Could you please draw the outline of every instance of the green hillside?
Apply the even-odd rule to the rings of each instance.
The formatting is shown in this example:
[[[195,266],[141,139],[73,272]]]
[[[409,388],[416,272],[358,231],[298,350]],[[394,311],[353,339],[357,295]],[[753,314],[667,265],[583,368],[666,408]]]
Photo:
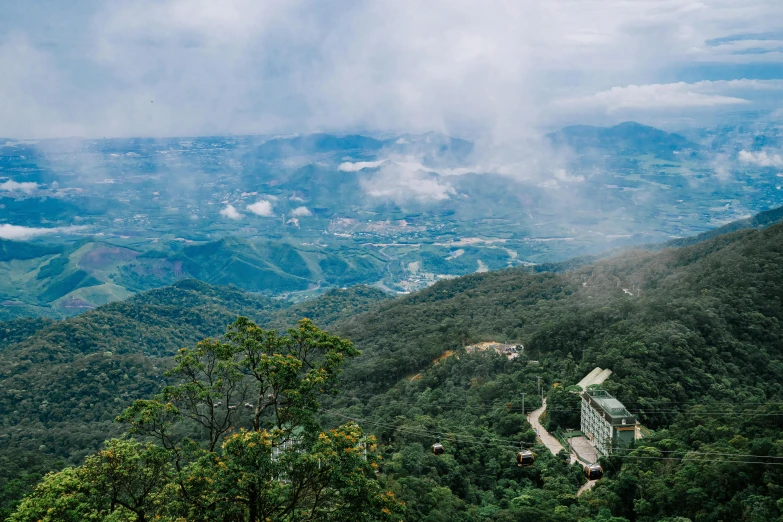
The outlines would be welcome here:
[[[378,290],[360,286],[345,290],[334,290],[319,298],[288,309],[281,302],[249,294],[235,288],[217,287],[195,280],[184,280],[172,286],[140,294],[126,301],[109,304],[65,320],[21,319],[0,324],[0,440],[4,441],[0,454],[0,502],[5,506],[50,469],[78,462],[86,455],[98,449],[104,440],[123,429],[112,421],[132,400],[153,395],[166,382],[163,373],[180,347],[190,345],[206,337],[219,335],[239,314],[253,319],[259,323],[284,328],[309,315],[326,326],[389,297]]]
[[[130,240],[123,246],[86,237],[70,244],[51,245],[28,242],[1,241],[0,249],[0,320],[28,317],[60,318],[78,314],[104,304],[125,299],[136,293],[169,285],[186,278],[194,278],[218,286],[233,285],[246,291],[301,299],[321,293],[327,289],[362,284],[389,285],[393,288],[417,288],[446,277],[519,265],[519,252],[509,245],[450,245],[446,243],[396,244],[383,247],[338,240],[310,243],[290,238],[286,240],[252,240],[235,237],[203,242],[164,241],[150,245],[141,245]],[[765,227],[782,220],[783,210],[774,209],[693,237],[677,239],[658,245],[645,245],[640,248],[651,250],[675,246],[685,246],[736,230]],[[528,269],[537,272],[562,272],[620,253],[624,249],[614,249],[600,254],[577,257],[563,262],[528,265]],[[395,282],[405,279],[405,284],[395,287]]]
[[[274,295],[333,287],[369,283],[379,280],[385,272],[387,262],[366,252],[359,253],[350,248],[335,247],[317,248],[276,241],[252,241],[230,237],[218,241],[184,245],[179,242],[172,242],[151,250],[136,250],[97,241],[83,240],[68,246],[53,246],[30,243],[3,241],[0,247],[0,299],[5,304],[0,310],[0,321],[24,317],[46,317],[57,318],[77,314],[110,302],[122,300],[136,293],[165,286],[190,277],[218,286],[233,285],[246,291]]]
[[[776,501],[783,486],[783,473],[775,463],[783,456],[781,435],[783,365],[780,290],[783,279],[783,225],[760,230],[745,230],[724,235],[685,248],[631,252],[562,274],[530,274],[515,270],[469,276],[436,284],[422,292],[385,304],[375,311],[340,324],[339,332],[356,341],[365,354],[346,369],[347,391],[331,408],[374,428],[381,438],[390,441],[385,456],[415,519],[515,520],[524,513],[538,520],[604,520],[601,510],[632,520],[673,520],[678,515],[690,520],[775,520],[782,512]],[[648,449],[622,454],[603,463],[609,477],[577,502],[573,495],[580,482],[561,474],[549,464],[525,480],[498,461],[498,446],[505,448],[505,464],[513,460],[507,440],[532,441],[521,414],[521,393],[525,391],[527,411],[538,406],[538,377],[550,398],[550,429],[579,427],[579,403],[575,396],[559,392],[597,366],[616,372],[604,387],[618,397],[656,434],[641,443]],[[468,355],[461,349],[465,344],[491,340],[523,342],[526,355],[515,361],[492,355]],[[454,459],[441,467],[427,461],[423,450],[439,433],[450,441]],[[426,500],[442,491],[441,506]],[[457,354],[432,365],[448,349]],[[692,451],[701,452],[687,461],[680,460]]]
[[[304,259],[296,250],[285,244],[269,246],[263,250],[247,241],[229,238],[214,242],[186,247],[182,253],[184,270],[197,278],[212,284],[223,285],[234,284],[251,291],[266,291],[278,292],[304,290],[308,288],[310,272]],[[285,269],[278,268],[277,263],[281,264]]]
[[[45,256],[59,253],[62,249],[60,247],[49,245],[42,245],[19,241],[0,239],[0,261],[8,261],[16,259],[21,260],[39,258]]]
[[[783,470],[773,464],[782,457],[783,369],[781,288],[783,284],[783,224],[757,229],[743,229],[686,246],[655,251],[631,251],[556,274],[519,269],[482,273],[440,282],[420,292],[394,299],[366,287],[328,293],[317,300],[293,305],[188,280],[55,323],[5,323],[7,341],[0,355],[0,400],[3,476],[6,506],[45,470],[72,462],[97,449],[104,438],[122,429],[110,420],[134,398],[150,398],[165,380],[162,374],[177,347],[217,334],[239,313],[267,327],[282,328],[304,315],[355,344],[364,354],[345,366],[342,392],[326,402],[323,419],[329,425],[353,419],[379,438],[383,459],[381,481],[406,503],[406,520],[520,520],[586,521],[723,520],[777,520],[783,512],[777,501],[783,488]],[[519,469],[512,460],[521,443],[533,445],[535,437],[520,410],[540,406],[538,382],[550,405],[546,421],[551,429],[577,427],[579,400],[563,390],[597,366],[615,371],[604,387],[624,402],[653,433],[635,450],[602,461],[607,476],[593,490],[577,498],[576,491],[583,481],[579,472],[536,446],[537,465]],[[514,361],[488,352],[467,354],[464,345],[484,341],[524,343],[525,353]],[[426,450],[439,436],[448,453],[437,459]]]

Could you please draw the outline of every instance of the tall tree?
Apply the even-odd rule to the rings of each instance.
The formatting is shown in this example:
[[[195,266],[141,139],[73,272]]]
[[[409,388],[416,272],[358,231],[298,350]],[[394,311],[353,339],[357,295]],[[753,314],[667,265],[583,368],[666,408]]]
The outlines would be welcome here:
[[[63,507],[74,519],[115,520],[160,520],[227,521],[399,521],[402,505],[392,493],[383,491],[375,475],[381,458],[374,452],[374,438],[365,437],[360,427],[352,422],[325,432],[317,421],[321,395],[335,392],[344,359],[360,355],[351,343],[316,328],[309,320],[303,320],[285,335],[258,327],[246,318],[239,318],[221,339],[207,339],[190,348],[179,350],[168,376],[176,381],[151,400],[138,400],[117,419],[129,425],[131,434],[157,441],[146,445],[130,440],[114,440],[82,466],[52,475],[21,505],[13,521],[42,520],[46,501],[59,495],[77,499],[76,504]]]

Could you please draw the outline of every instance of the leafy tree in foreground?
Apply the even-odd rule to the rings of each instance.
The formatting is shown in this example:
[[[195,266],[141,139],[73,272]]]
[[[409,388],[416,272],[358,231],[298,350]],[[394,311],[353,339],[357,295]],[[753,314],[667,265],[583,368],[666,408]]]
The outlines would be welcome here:
[[[168,451],[153,444],[142,444],[135,441],[115,439],[107,442],[105,449],[87,458],[85,464],[77,468],[68,468],[58,473],[50,473],[30,496],[26,498],[9,520],[14,521],[94,521],[134,520],[141,522],[151,519],[150,515],[160,512],[166,501],[167,480],[173,477]]]
[[[48,475],[11,518],[14,522],[46,520],[144,521],[149,520],[228,521],[375,521],[400,519],[402,505],[391,492],[384,492],[375,476],[379,461],[372,437],[365,437],[359,425],[349,423],[326,432],[316,422],[320,396],[335,391],[344,358],[359,355],[351,343],[318,329],[306,319],[285,335],[260,328],[247,319],[240,317],[220,340],[206,339],[193,348],[182,348],[167,376],[176,378],[178,383],[166,387],[155,399],[138,401],[118,419],[129,424],[131,434],[152,440],[146,444],[126,439],[108,441],[106,448],[79,467]]]

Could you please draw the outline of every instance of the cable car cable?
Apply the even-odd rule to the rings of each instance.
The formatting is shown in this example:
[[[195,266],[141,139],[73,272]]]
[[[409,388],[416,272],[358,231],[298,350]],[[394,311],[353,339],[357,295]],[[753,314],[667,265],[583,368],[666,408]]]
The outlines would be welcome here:
[[[680,456],[652,456],[618,455],[613,453],[605,458],[616,458],[648,460],[675,460],[691,462],[714,463],[730,463],[776,465],[783,465],[783,462],[770,462],[739,460],[729,458],[704,460],[705,459],[687,459],[688,455]],[[479,445],[502,448],[512,448],[509,442],[530,447],[541,445],[536,443],[527,443],[505,439],[500,439],[501,445],[493,441],[464,440],[464,435],[454,435],[459,443],[470,445]],[[368,419],[361,419],[364,423],[377,426],[393,428],[398,431],[415,435],[432,437],[434,433],[429,431],[409,429],[372,421]],[[692,455],[701,455],[705,456],[716,455],[731,457],[736,456],[743,457],[783,459],[781,456],[764,455],[722,454],[706,452],[698,453],[681,450],[666,450],[666,451],[690,453]],[[324,409],[324,410],[341,417],[355,421],[358,417],[345,415],[339,412]],[[617,448],[612,451],[639,451],[647,447],[641,448]],[[475,439],[474,435],[470,437]]]

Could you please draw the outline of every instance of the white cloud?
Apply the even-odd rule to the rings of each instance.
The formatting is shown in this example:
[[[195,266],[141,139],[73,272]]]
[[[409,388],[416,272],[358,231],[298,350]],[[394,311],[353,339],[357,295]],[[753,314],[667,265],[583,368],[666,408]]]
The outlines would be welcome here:
[[[765,151],[752,152],[752,151],[741,150],[738,155],[738,158],[740,162],[752,164],[764,167],[783,167],[783,156],[778,153],[773,153]]]
[[[441,168],[425,167],[419,160],[407,158],[394,162],[397,164],[408,170],[414,171],[419,170],[436,173],[443,176],[458,176],[478,172],[492,172],[493,168],[485,168],[474,166],[451,168],[445,167]]]
[[[382,164],[387,160],[378,160],[380,161],[364,162],[343,162],[338,166],[338,170],[346,172],[355,172],[360,171],[366,168],[376,168]]]
[[[568,173],[565,169],[556,169],[554,175],[554,179],[567,183],[580,183],[585,181],[585,177],[582,175],[572,175]]]
[[[438,201],[445,200],[456,194],[456,190],[448,183],[443,180],[439,175],[421,170],[410,164],[388,163],[382,166],[378,173],[369,178],[361,180],[362,187],[367,195],[378,198],[391,199],[397,202],[402,202],[412,199],[423,201]]]
[[[18,182],[11,180],[0,183],[0,191],[5,191],[14,192],[19,191],[27,193],[31,193],[35,191],[38,187],[38,183],[34,182]]]
[[[625,87],[616,87],[588,96],[563,100],[559,103],[566,106],[574,106],[580,108],[603,108],[610,112],[625,109],[669,109],[722,106],[727,105],[750,104],[749,100],[736,97],[700,92],[703,83],[690,84],[682,82],[667,84],[630,85]]]
[[[296,217],[311,216],[312,212],[305,206],[301,206],[296,208],[291,211],[291,215]]]
[[[367,129],[415,131],[440,130],[450,134],[531,135],[530,130],[548,122],[551,101],[619,86],[657,83],[672,72],[701,62],[741,64],[780,60],[770,43],[744,38],[718,45],[706,42],[731,35],[770,32],[783,17],[783,3],[778,0],[632,0],[551,0],[547,2],[478,2],[474,0],[409,0],[368,2],[301,0],[140,0],[129,2],[50,2],[28,0],[26,9],[6,10],[0,36],[0,135],[13,137],[222,134],[227,132],[272,133]],[[695,92],[695,96],[676,95],[675,106],[711,106],[740,103]],[[739,54],[760,47],[771,52]]]
[[[74,226],[47,228],[30,227],[6,224],[0,224],[0,238],[4,239],[19,240],[24,240],[39,236],[66,233],[74,233],[86,229],[86,226]]]
[[[738,89],[753,90],[779,90],[783,89],[783,80],[767,80],[745,79],[737,79],[733,80],[705,81],[696,82],[692,84],[698,88],[708,90],[734,90]]]
[[[266,200],[260,200],[255,203],[251,204],[246,207],[249,211],[258,216],[267,217],[274,217],[273,208],[271,202]]]
[[[242,214],[236,210],[235,206],[229,204],[220,211],[220,215],[233,220],[238,220],[242,218]]]

